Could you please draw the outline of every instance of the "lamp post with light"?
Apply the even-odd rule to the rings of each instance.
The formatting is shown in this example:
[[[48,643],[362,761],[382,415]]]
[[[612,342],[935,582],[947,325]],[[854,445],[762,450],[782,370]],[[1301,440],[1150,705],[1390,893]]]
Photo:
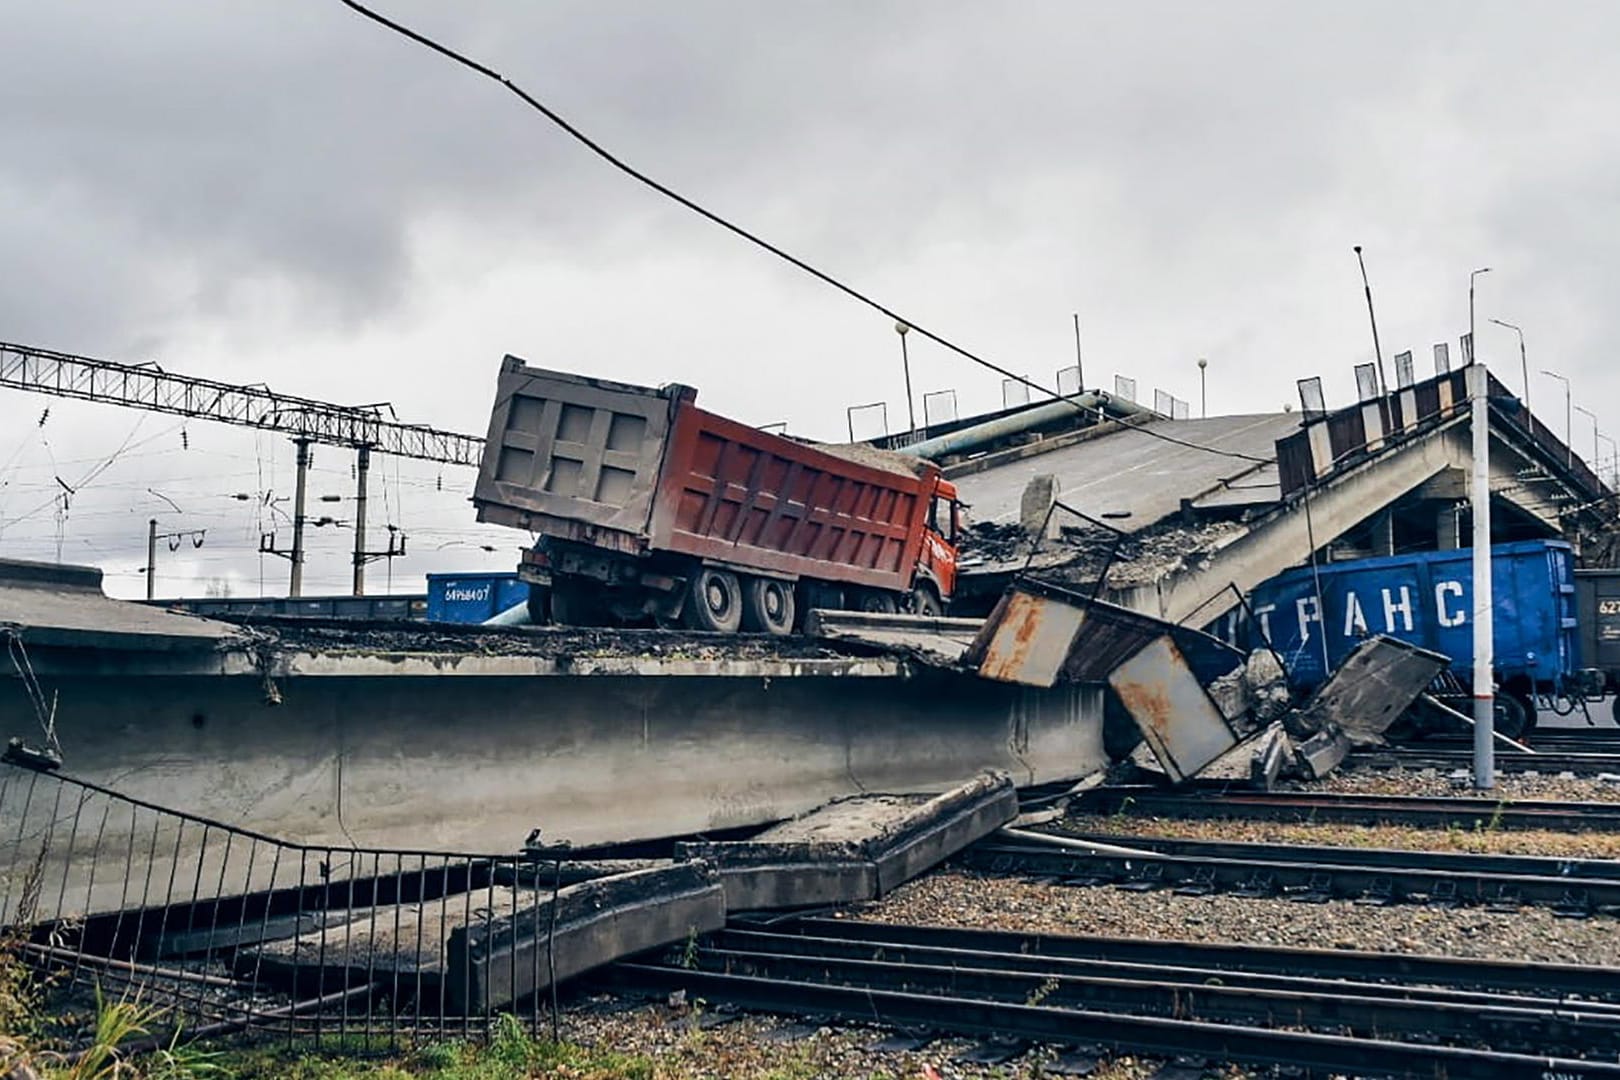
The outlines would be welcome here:
[[[1521,370],[1524,388],[1523,395],[1523,400],[1526,411],[1530,410],[1530,400],[1527,361],[1524,336],[1522,329],[1516,325],[1494,318],[1489,321],[1495,324],[1514,331],[1518,336],[1521,354]]]
[[[912,386],[909,371],[909,358],[906,338],[910,328],[905,322],[896,322],[895,329],[900,338],[908,412],[908,416],[911,434],[915,436],[916,428],[914,410],[912,399]]]
[[[1597,425],[1597,417],[1592,411],[1580,406],[1573,406],[1574,410],[1580,412],[1592,421],[1593,429],[1593,446],[1594,450],[1591,462],[1592,469],[1596,474],[1599,449],[1599,439],[1600,435]]]
[[[1563,383],[1565,389],[1566,403],[1566,424],[1565,439],[1567,455],[1566,466],[1573,467],[1573,452],[1571,444],[1571,436],[1572,404],[1570,382],[1566,377],[1546,369],[1542,369],[1541,374],[1557,379]]]
[[[1207,358],[1200,357],[1197,362],[1200,374],[1201,418],[1207,418],[1207,369],[1208,363]]]

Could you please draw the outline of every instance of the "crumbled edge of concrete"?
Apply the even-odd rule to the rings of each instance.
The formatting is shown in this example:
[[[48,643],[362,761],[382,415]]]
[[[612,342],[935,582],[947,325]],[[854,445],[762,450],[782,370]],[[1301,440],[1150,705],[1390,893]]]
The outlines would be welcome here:
[[[886,801],[890,815],[878,815],[867,835],[825,841],[790,835],[774,840],[769,832],[749,841],[684,842],[676,846],[676,859],[705,859],[719,867],[726,888],[728,904],[734,911],[853,902],[875,898],[956,853],[963,847],[1015,819],[1018,809],[1016,790],[1007,774],[988,772],[939,795],[913,802],[909,796],[874,794],[836,800],[796,818],[787,824],[813,823],[818,813]]]
[[[589,881],[561,890],[554,909],[551,895],[539,892],[524,911],[453,931],[446,945],[446,991],[453,1009],[476,1013],[505,1006],[551,984],[631,955],[723,928],[728,912],[718,869],[704,859]]]

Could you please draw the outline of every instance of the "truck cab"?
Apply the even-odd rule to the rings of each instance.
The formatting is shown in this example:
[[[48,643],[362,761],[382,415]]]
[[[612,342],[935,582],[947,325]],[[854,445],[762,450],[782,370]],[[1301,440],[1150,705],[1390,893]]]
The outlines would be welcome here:
[[[963,526],[963,507],[954,484],[942,478],[937,480],[919,552],[916,579],[913,589],[912,610],[918,614],[943,614],[945,607],[955,590],[957,574],[958,542]]]

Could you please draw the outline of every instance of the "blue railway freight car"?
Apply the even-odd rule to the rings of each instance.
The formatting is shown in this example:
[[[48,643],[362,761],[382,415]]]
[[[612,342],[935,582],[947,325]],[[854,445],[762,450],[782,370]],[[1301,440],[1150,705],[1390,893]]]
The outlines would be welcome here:
[[[518,607],[526,607],[531,587],[513,572],[502,573],[428,574],[426,619],[431,622],[474,624],[482,623]]]
[[[1291,569],[1257,587],[1249,598],[1256,622],[1283,660],[1294,688],[1309,689],[1320,684],[1362,638],[1383,633],[1452,657],[1452,670],[1466,683],[1472,676],[1472,549],[1462,549],[1320,564],[1321,604],[1311,567]],[[1575,684],[1580,662],[1571,546],[1563,541],[1539,540],[1495,545],[1492,566],[1495,672],[1501,689],[1533,712],[1534,694],[1566,696]]]

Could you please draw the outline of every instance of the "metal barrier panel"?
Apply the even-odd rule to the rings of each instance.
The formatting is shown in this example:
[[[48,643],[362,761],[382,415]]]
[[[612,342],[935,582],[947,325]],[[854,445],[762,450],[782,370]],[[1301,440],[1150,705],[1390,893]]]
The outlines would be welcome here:
[[[702,870],[687,867],[680,885],[619,875],[609,896],[558,853],[477,854],[299,845],[135,800],[95,784],[6,761],[0,772],[0,962],[25,964],[42,1013],[93,1012],[96,999],[134,1001],[151,1014],[147,1049],[168,1045],[178,1031],[185,1040],[258,1030],[313,1044],[340,1039],[345,1049],[391,1049],[419,1035],[485,1037],[503,1013],[536,1027],[554,1006],[551,974],[600,962],[590,950],[605,948],[600,922],[623,917],[619,904],[678,901],[668,922],[684,934],[711,930],[724,912],[719,883],[705,887]],[[72,1063],[76,1051],[69,1035],[54,1046]],[[505,948],[489,948],[497,931]]]

